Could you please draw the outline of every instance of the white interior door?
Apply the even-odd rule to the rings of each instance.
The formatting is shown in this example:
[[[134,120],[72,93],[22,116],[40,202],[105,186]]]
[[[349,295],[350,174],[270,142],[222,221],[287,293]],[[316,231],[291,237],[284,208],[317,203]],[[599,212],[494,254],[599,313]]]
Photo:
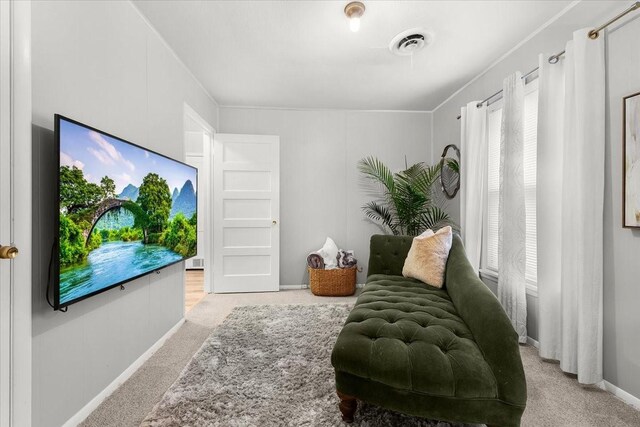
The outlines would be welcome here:
[[[30,32],[31,12],[29,2],[11,1],[0,1],[0,427],[31,426],[31,216],[31,89]],[[21,252],[15,260],[14,244]]]
[[[279,136],[216,134],[214,138],[214,264],[213,285],[215,293],[279,291]]]

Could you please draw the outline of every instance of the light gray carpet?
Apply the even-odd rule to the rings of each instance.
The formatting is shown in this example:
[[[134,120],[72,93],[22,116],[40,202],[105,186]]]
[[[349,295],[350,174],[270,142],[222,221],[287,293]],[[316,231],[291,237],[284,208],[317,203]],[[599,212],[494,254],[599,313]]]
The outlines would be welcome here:
[[[315,297],[309,289],[264,293],[228,294],[209,294],[187,314],[187,321],[140,369],[109,397],[82,423],[81,427],[138,427],[172,384],[213,329],[221,324],[234,307],[261,304],[312,304],[323,303],[353,304],[357,297]],[[540,359],[535,348],[521,345],[521,354],[527,379],[528,395],[527,407],[522,418],[522,427],[552,426],[557,427],[640,427],[640,412],[605,391],[580,386],[575,379],[562,373],[557,364],[546,362]]]
[[[248,306],[236,308],[205,342],[182,373],[142,424],[146,427],[157,426],[342,426],[330,359],[332,347],[350,309],[350,304],[318,304],[320,305]],[[430,426],[447,427],[453,424],[409,417],[360,403],[354,426]]]

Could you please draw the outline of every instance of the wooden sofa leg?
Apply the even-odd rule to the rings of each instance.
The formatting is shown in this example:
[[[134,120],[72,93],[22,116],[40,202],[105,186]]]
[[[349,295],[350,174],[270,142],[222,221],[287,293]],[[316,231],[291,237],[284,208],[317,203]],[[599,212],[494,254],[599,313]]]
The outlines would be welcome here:
[[[337,394],[340,399],[339,408],[341,412],[343,421],[351,424],[354,420],[354,415],[356,411],[357,407],[357,400],[353,397],[343,394],[339,391],[337,391]]]

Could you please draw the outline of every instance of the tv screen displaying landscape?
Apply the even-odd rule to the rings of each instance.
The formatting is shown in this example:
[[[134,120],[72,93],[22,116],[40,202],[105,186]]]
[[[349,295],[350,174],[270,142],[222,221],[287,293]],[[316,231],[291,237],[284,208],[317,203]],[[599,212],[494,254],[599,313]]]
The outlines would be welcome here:
[[[54,288],[55,308],[59,309],[159,269],[196,255],[197,237],[197,169],[67,118],[55,115],[56,139],[59,149],[59,170],[58,263],[58,286]]]

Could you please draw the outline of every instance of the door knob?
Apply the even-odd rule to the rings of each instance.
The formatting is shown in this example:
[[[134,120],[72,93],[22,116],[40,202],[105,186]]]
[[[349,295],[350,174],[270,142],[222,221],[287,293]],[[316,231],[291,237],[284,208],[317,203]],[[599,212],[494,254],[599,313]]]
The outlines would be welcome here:
[[[4,246],[0,245],[0,259],[13,259],[17,256],[19,252],[17,248],[12,246]]]
[[[275,220],[273,220],[272,223],[273,225],[277,225],[277,221]]]

